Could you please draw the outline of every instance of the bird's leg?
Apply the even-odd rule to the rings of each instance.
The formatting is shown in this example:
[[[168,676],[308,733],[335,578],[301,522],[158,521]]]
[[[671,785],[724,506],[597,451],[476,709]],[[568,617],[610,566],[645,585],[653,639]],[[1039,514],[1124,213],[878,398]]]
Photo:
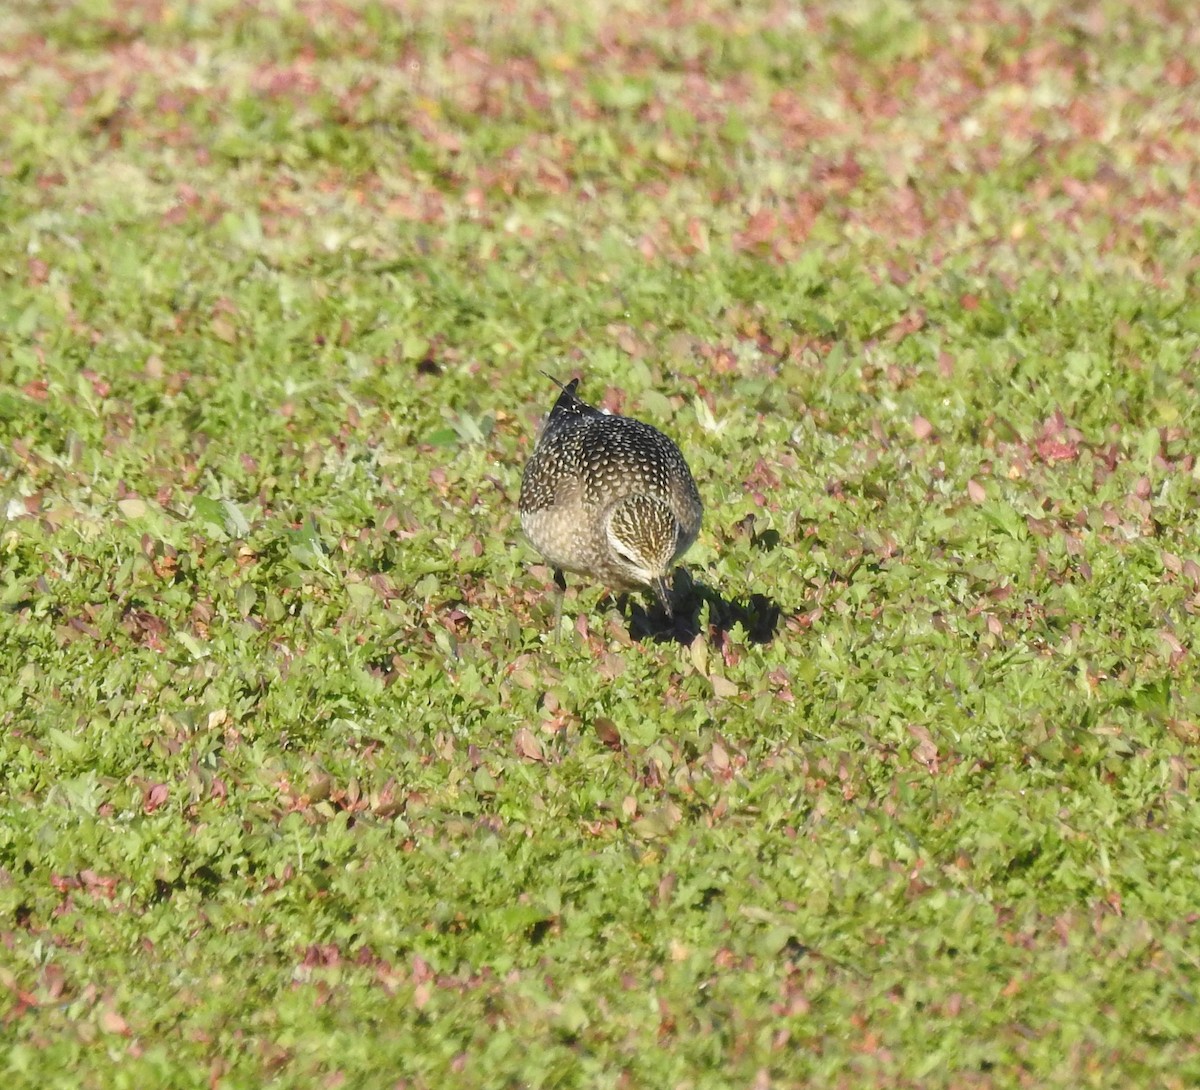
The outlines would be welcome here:
[[[561,637],[561,623],[564,606],[565,593],[567,585],[563,571],[558,568],[554,568],[554,581],[558,591],[556,598],[556,606],[554,624],[554,636],[556,643]]]

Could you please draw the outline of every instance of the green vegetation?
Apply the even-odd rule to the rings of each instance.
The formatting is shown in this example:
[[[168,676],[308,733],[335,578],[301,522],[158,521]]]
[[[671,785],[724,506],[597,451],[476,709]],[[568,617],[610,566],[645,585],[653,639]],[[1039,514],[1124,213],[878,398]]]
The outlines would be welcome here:
[[[0,1065],[14,1087],[1062,1087],[1200,1085],[1200,874],[1197,467],[1200,37],[1189,5],[844,2],[277,2],[92,0],[7,5],[0,18],[0,995]],[[553,590],[514,517],[520,470],[555,390],[538,371],[583,375],[581,394],[662,426],[686,452],[709,509],[674,628],[576,583],[565,606],[574,626],[552,641]]]

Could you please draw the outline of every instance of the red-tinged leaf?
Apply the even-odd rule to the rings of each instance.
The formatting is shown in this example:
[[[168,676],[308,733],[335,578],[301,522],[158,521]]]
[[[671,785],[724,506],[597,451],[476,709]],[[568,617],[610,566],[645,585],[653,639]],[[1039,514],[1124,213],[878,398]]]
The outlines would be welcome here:
[[[66,979],[65,970],[59,965],[53,963],[45,967],[43,973],[44,989],[48,999],[57,1000],[62,996],[65,989]]]
[[[154,812],[167,802],[169,795],[169,786],[163,782],[151,786],[144,791],[143,804],[144,811],[149,814]]]
[[[107,398],[111,390],[109,383],[104,378],[94,371],[89,369],[85,369],[81,373],[84,378],[91,384],[93,391],[98,398],[103,399]]]
[[[743,231],[738,238],[741,244],[747,247],[768,242],[777,230],[778,220],[774,213],[767,209],[761,209],[750,216]]]
[[[927,727],[916,724],[909,724],[907,729],[909,733],[917,742],[913,752],[916,759],[934,773],[938,771],[938,750]]]
[[[545,758],[544,748],[540,740],[527,728],[521,727],[514,736],[514,747],[518,755],[527,760],[538,762],[543,762]]]
[[[1061,409],[1056,409],[1054,413],[1044,421],[1042,429],[1042,438],[1054,438],[1062,434],[1066,428],[1066,421]]]
[[[596,734],[601,743],[610,749],[619,750],[622,745],[621,735],[617,727],[610,719],[603,717],[598,717],[593,724]]]
[[[1178,656],[1182,657],[1186,652],[1186,648],[1174,633],[1169,630],[1164,628],[1159,631],[1159,638],[1163,640],[1171,650],[1174,656]]]
[[[627,664],[625,657],[615,653],[606,653],[595,663],[595,669],[598,676],[606,680],[611,680],[624,674]]]
[[[102,876],[89,869],[85,869],[79,873],[79,880],[89,893],[95,896],[102,896],[108,898],[112,898],[116,892],[117,880],[114,876]]]
[[[316,968],[337,966],[341,960],[340,952],[337,946],[333,944],[312,944],[307,947],[301,963],[305,968]]]
[[[1068,442],[1055,439],[1041,439],[1037,445],[1037,450],[1040,457],[1047,462],[1074,460],[1078,455],[1078,445],[1073,442]]]
[[[646,354],[643,346],[629,328],[620,330],[616,338],[616,344],[625,354],[635,359],[640,358]]]
[[[431,980],[433,976],[433,972],[431,966],[418,954],[414,954],[412,958],[412,976],[415,983],[422,983]]]
[[[967,489],[968,495],[971,501],[977,504],[982,504],[986,499],[986,493],[982,485],[974,479],[970,479],[967,484]]]
[[[887,331],[886,338],[890,343],[898,343],[914,333],[924,328],[926,323],[926,314],[924,310],[917,309],[906,314]]]
[[[932,435],[934,430],[930,421],[921,415],[916,415],[912,422],[912,429],[915,436],[919,441],[924,441]]]
[[[130,1031],[127,1021],[117,1012],[109,1008],[103,1008],[98,1017],[98,1023],[102,1031],[106,1033],[124,1036],[128,1036]]]

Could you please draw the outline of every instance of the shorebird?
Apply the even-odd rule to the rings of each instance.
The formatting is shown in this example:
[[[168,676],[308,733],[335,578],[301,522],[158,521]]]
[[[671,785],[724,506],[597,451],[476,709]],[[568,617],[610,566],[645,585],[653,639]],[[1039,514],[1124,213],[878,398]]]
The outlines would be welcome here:
[[[555,628],[561,616],[564,570],[580,574],[618,590],[649,588],[671,617],[669,578],[676,562],[695,541],[701,525],[702,503],[691,473],[676,443],[652,426],[627,417],[606,413],[582,401],[576,394],[578,378],[564,385],[552,379],[562,390],[542,427],[523,476],[519,504],[522,526],[531,543],[552,567],[560,593]]]

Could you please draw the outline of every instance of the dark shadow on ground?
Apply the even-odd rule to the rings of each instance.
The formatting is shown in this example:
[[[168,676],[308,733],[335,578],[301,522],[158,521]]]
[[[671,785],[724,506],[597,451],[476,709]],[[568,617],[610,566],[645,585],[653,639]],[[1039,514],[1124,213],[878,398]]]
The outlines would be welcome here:
[[[676,573],[672,597],[673,617],[669,617],[661,605],[655,603],[648,608],[636,597],[630,595],[626,614],[629,621],[629,634],[632,639],[690,644],[702,630],[701,617],[704,605],[708,605],[708,626],[711,633],[718,636],[728,632],[738,625],[742,626],[750,643],[767,644],[773,641],[785,610],[767,595],[755,593],[744,599],[729,599],[713,588],[694,580],[683,568]]]

